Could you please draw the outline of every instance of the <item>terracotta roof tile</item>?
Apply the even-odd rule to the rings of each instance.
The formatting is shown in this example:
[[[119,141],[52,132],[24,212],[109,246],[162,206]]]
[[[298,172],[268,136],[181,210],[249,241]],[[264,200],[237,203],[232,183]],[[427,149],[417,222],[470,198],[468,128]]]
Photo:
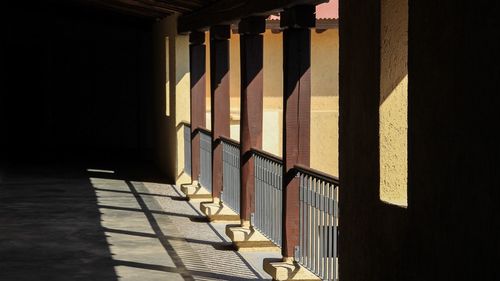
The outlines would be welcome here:
[[[338,19],[338,0],[332,0],[327,3],[319,4],[321,5],[316,6],[316,18],[319,19]],[[279,15],[273,15],[268,19],[275,20],[279,20]]]

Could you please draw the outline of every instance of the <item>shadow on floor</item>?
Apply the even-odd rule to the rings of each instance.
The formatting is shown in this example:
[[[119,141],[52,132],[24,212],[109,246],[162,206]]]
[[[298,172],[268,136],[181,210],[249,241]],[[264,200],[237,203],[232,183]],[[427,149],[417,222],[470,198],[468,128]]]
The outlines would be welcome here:
[[[14,280],[18,281],[29,280],[49,280],[53,281],[64,280],[89,280],[112,281],[118,280],[104,230],[100,223],[101,217],[98,207],[96,195],[88,178],[83,171],[78,169],[38,167],[8,170],[5,174],[3,181],[0,185],[0,280]]]
[[[237,253],[231,254],[233,258],[227,260],[227,269],[207,267],[198,253],[192,249],[190,245],[205,245],[222,258],[225,252],[233,252],[233,246],[220,236],[220,241],[210,241],[183,237],[171,218],[183,218],[192,223],[203,222],[216,232],[201,215],[184,213],[174,209],[161,209],[156,200],[171,200],[177,204],[188,204],[175,188],[165,185],[175,191],[168,194],[150,192],[142,181],[164,183],[164,179],[156,175],[153,168],[142,165],[91,165],[77,167],[72,166],[16,167],[8,169],[0,186],[0,280],[51,280],[91,280],[106,281],[129,280],[254,280],[263,278]]]

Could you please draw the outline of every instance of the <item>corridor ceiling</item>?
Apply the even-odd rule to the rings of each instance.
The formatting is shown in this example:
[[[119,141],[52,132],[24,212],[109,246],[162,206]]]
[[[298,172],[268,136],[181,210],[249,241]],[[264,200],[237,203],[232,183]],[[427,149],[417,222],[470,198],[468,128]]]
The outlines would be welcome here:
[[[86,4],[94,7],[107,9],[110,10],[135,16],[149,18],[153,19],[158,18],[163,18],[174,13],[187,14],[200,9],[209,5],[218,0],[74,0],[84,4]]]
[[[284,8],[305,4],[310,5],[316,5],[329,1],[327,0],[71,0],[79,3],[107,9],[135,16],[153,19],[160,19],[175,13],[180,14],[178,30],[183,33],[195,30],[205,29],[210,26],[218,24],[226,24],[245,17],[252,16],[266,16],[280,11]]]

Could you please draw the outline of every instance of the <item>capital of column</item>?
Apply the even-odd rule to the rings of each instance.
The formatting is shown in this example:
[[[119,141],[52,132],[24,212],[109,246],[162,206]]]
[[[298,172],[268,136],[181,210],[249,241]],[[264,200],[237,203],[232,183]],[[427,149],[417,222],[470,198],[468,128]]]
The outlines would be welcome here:
[[[230,25],[216,25],[210,27],[210,39],[213,40],[226,40],[230,39],[231,33]]]
[[[266,24],[266,17],[260,16],[254,16],[256,17],[251,17],[245,18],[240,21],[238,25],[238,33],[241,34],[256,35],[261,34],[265,32]]]
[[[201,31],[192,31],[189,35],[189,41],[191,45],[201,45],[205,43],[205,32]]]
[[[280,13],[280,27],[285,29],[298,28],[310,28],[315,27],[316,22],[315,9],[315,5],[299,5],[286,9]]]

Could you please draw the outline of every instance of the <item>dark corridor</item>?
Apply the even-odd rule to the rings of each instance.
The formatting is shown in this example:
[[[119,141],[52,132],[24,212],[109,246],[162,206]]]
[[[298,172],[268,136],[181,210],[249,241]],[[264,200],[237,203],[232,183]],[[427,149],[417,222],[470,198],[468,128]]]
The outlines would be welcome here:
[[[135,158],[146,160],[151,159],[153,118],[152,103],[152,26],[150,21],[75,4],[64,4],[59,1],[46,1],[27,4],[15,1],[7,3],[7,9],[2,9],[3,16],[2,31],[6,40],[2,42],[2,56],[3,78],[0,102],[1,106],[1,146],[2,162],[45,162],[49,160],[96,161],[120,160]]]
[[[0,107],[0,280],[118,280],[102,223],[102,214],[98,208],[98,197],[87,172],[87,168],[114,169],[118,166],[135,165],[154,171],[152,163],[153,118],[152,101],[152,25],[150,21],[84,6],[68,1],[8,1],[1,9],[1,31],[2,35],[0,59],[1,74]]]

